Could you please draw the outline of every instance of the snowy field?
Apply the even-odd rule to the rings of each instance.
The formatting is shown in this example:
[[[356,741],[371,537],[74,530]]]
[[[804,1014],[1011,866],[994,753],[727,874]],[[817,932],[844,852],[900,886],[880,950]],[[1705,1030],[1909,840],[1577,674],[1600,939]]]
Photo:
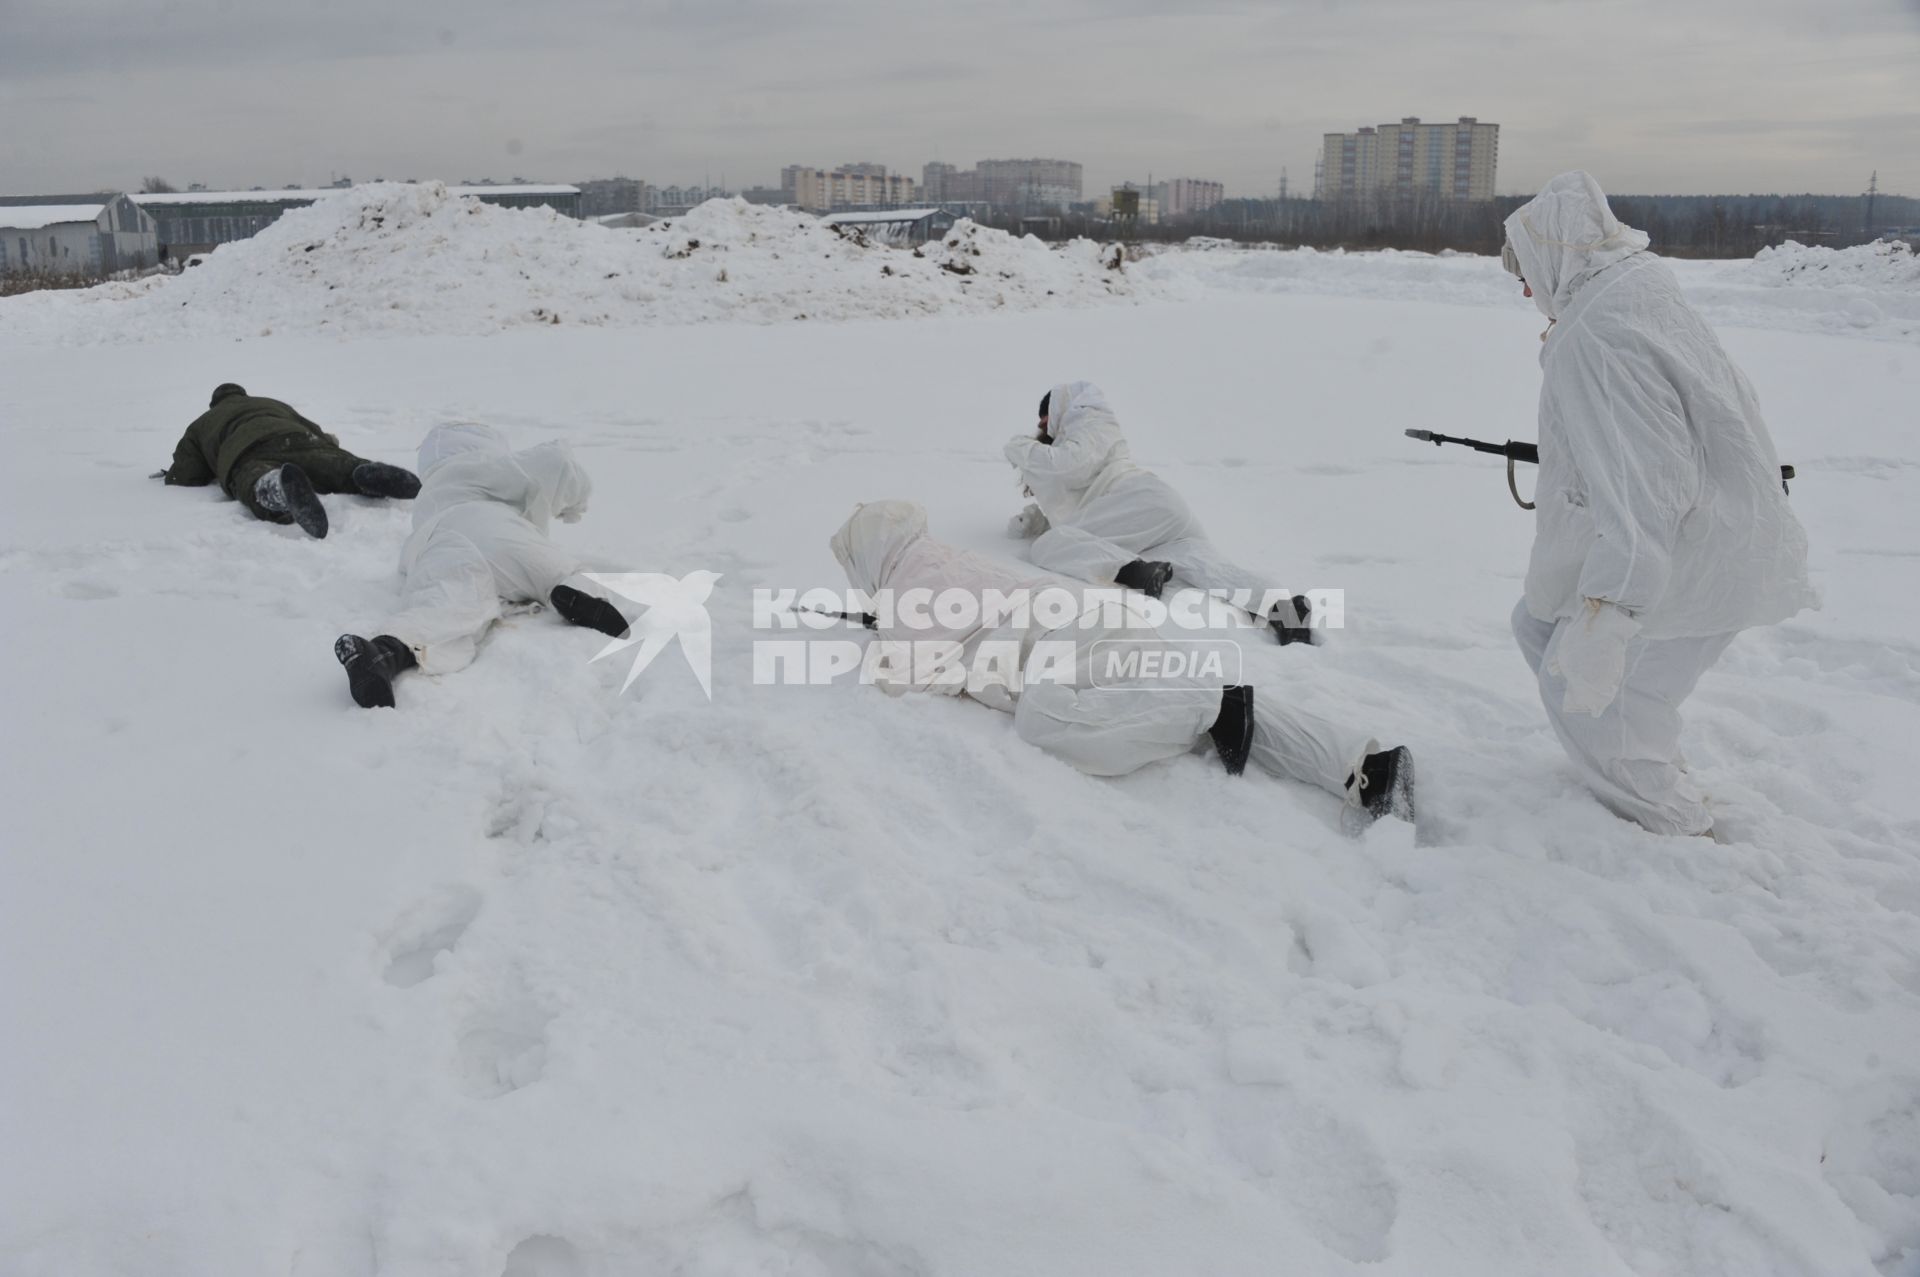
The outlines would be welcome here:
[[[0,571],[7,717],[0,923],[0,1273],[15,1277],[295,1274],[299,1277],[1275,1274],[1907,1277],[1920,1271],[1920,367],[1920,283],[1874,267],[1855,280],[1739,262],[1683,268],[1761,393],[1809,535],[1825,609],[1738,639],[1689,705],[1688,754],[1732,843],[1654,837],[1612,818],[1574,782],[1507,631],[1532,531],[1493,459],[1404,440],[1403,428],[1532,439],[1540,317],[1486,260],[1219,252],[1163,253],[1107,288],[1097,250],[1043,260],[986,306],[950,270],[911,281],[921,303],[858,319],[882,251],[860,249],[804,278],[734,268],[761,296],[815,294],[828,324],[721,306],[697,286],[599,324],[519,322],[521,298],[412,263],[386,284],[366,265],[329,266],[367,305],[318,330],[261,236],[182,278],[119,293],[0,301]],[[1007,717],[961,702],[751,683],[751,590],[844,585],[826,542],[857,500],[920,499],[940,536],[1012,559],[1002,524],[1021,502],[999,449],[1052,382],[1101,382],[1144,460],[1183,489],[1223,545],[1301,587],[1346,589],[1348,626],[1321,649],[1248,646],[1250,681],[1416,751],[1423,820],[1343,839],[1331,797],[1195,757],[1094,781],[1020,744]],[[713,703],[670,650],[626,694],[599,637],[533,614],[503,623],[465,673],[401,679],[397,711],[355,709],[329,647],[340,631],[374,632],[393,599],[407,507],[333,496],[328,540],[254,522],[217,492],[148,481],[219,381],[291,400],[365,456],[404,463],[434,422],[479,418],[524,444],[568,438],[597,482],[591,513],[555,535],[613,571],[717,571]],[[420,302],[406,325],[369,320],[388,287]],[[173,299],[217,309],[175,327]]]

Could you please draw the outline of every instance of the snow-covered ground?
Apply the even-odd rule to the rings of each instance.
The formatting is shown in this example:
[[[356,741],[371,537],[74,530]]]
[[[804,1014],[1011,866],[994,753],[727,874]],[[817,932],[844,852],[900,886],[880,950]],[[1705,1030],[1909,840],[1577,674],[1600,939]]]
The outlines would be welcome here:
[[[1920,342],[1895,324],[1912,291],[1874,286],[1882,319],[1845,337],[1812,332],[1865,285],[1761,281],[1758,263],[1683,268],[1760,319],[1722,334],[1761,390],[1811,538],[1825,610],[1739,639],[1690,704],[1688,750],[1734,842],[1653,838],[1606,815],[1573,781],[1506,630],[1531,533],[1494,460],[1405,441],[1402,428],[1531,439],[1540,318],[1484,260],[1205,252],[1135,262],[1120,306],[1022,285],[1002,314],[925,289],[932,318],[792,323],[752,308],[730,320],[696,288],[632,325],[480,323],[492,281],[417,300],[440,320],[318,336],[283,299],[216,298],[224,248],[201,271],[121,297],[0,302],[0,572],[7,721],[0,901],[0,1274],[385,1274],[1595,1274],[1884,1277],[1920,1272],[1920,534]],[[826,541],[856,500],[918,498],[944,537],[1011,558],[1001,525],[1020,502],[998,449],[1052,381],[1101,381],[1145,460],[1183,488],[1224,544],[1303,586],[1345,588],[1349,626],[1322,649],[1248,647],[1252,681],[1417,751],[1423,822],[1343,839],[1330,797],[1191,757],[1115,781],[1090,780],[1020,744],[1007,718],[954,700],[893,700],[869,688],[753,686],[751,590],[842,584]],[[401,681],[398,711],[356,710],[329,649],[337,632],[373,630],[392,600],[406,508],[336,497],[326,542],[255,522],[220,495],[146,480],[222,380],[290,399],[366,455],[403,462],[430,424],[455,416],[496,422],[520,444],[567,437],[596,477],[593,511],[556,535],[614,570],[716,571],[714,702],[669,651],[626,694],[597,637],[536,614],[502,624],[467,672]],[[255,321],[254,304],[292,316],[271,334],[157,321],[173,289]],[[822,294],[822,314],[854,316],[841,274],[785,278],[768,265],[754,296]],[[1277,284],[1292,257],[1313,287]]]

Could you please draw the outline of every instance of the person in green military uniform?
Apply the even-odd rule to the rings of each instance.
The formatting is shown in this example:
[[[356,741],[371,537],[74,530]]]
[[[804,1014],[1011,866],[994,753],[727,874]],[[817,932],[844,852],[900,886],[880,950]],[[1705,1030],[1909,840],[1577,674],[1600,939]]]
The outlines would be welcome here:
[[[171,467],[159,473],[167,485],[202,486],[215,482],[263,521],[296,524],[314,538],[325,537],[329,523],[318,493],[350,493],[373,497],[410,499],[419,492],[419,478],[402,468],[361,458],[339,447],[338,439],[282,401],[248,394],[242,386],[227,382],[214,389],[208,410],[189,425],[175,450]]]

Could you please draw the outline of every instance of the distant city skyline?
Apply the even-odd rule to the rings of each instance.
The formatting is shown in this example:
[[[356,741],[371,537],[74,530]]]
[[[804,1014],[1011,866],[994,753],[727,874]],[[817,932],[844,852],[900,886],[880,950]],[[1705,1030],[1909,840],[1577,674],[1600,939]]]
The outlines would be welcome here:
[[[938,6],[874,0],[674,0],[613,8],[595,0],[561,0],[535,9],[499,0],[342,1],[290,8],[254,0],[11,0],[0,50],[0,107],[15,124],[0,141],[0,186],[10,193],[135,187],[146,174],[216,187],[323,185],[333,177],[582,179],[623,175],[660,185],[777,186],[783,166],[873,162],[918,178],[926,163],[1043,155],[1084,164],[1086,197],[1147,175],[1223,182],[1227,198],[1273,196],[1285,167],[1292,193],[1309,193],[1322,135],[1415,116],[1440,121],[1467,115],[1501,124],[1498,192],[1525,194],[1565,167],[1588,167],[1611,190],[1634,193],[1859,192],[1876,169],[1883,193],[1920,194],[1920,0],[1601,0],[1516,6],[1491,0],[1308,0],[1299,4],[1234,0],[981,0]]]

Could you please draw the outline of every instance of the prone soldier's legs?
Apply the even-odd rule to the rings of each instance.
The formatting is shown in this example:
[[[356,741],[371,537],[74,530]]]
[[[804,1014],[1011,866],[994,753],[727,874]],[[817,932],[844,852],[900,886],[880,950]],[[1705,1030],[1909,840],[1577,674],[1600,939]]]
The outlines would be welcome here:
[[[292,515],[283,509],[271,509],[262,503],[259,492],[259,481],[284,463],[276,456],[266,456],[263,449],[254,449],[245,454],[229,473],[229,494],[239,501],[257,518],[268,522],[284,524],[293,522]]]

